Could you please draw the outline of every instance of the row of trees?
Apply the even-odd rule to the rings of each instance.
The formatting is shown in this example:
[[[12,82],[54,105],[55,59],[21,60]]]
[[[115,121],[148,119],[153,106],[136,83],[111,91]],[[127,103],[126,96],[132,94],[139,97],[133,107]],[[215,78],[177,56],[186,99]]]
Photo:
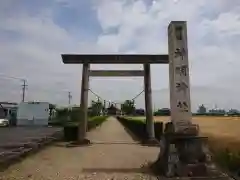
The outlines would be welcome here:
[[[132,100],[125,100],[123,104],[122,102],[120,109],[118,109],[114,104],[110,104],[109,103],[108,108],[104,107],[104,103],[98,99],[97,101],[92,100],[91,105],[88,109],[89,116],[98,116],[102,114],[102,113],[107,114],[116,114],[116,111],[120,111],[125,114],[128,115],[144,115],[145,113],[144,109],[136,109],[135,102]],[[54,108],[56,111],[57,118],[58,118],[62,117],[66,119],[67,116],[70,116],[70,114],[74,114],[72,116],[76,117],[77,115],[77,111],[80,110],[79,107],[75,107],[70,109],[68,108],[56,109],[56,107],[55,105],[51,105],[50,112],[51,115]],[[162,114],[160,109],[153,114],[167,115],[169,115],[169,109],[167,109],[167,113],[165,110]],[[108,112],[111,111],[112,109],[112,112]]]
[[[134,113],[136,109],[135,104],[135,102],[131,100],[127,100],[122,104],[121,105],[121,111],[127,115],[135,114]]]
[[[127,115],[144,115],[145,113],[144,109],[136,109],[135,102],[132,100],[125,100],[121,105],[120,109],[118,109],[114,104],[110,104],[109,103],[108,108],[104,107],[104,103],[98,99],[97,101],[92,101],[90,106],[88,110],[89,116],[98,116],[102,114],[116,114],[118,110]],[[227,111],[223,109],[212,109],[208,111],[206,107],[202,104],[203,105],[200,105],[197,111],[196,115],[240,115],[239,111],[235,109],[231,109]],[[70,110],[67,108],[58,110],[57,111],[57,115],[63,117],[70,113],[69,111],[71,111],[71,113],[73,117],[71,118],[75,119],[79,117],[78,115],[79,107],[77,107]],[[163,109],[159,109],[153,113],[156,116],[162,116],[164,115],[169,116],[170,114],[170,109],[168,108],[161,108]],[[51,104],[50,107],[50,117],[54,109],[56,109],[56,106]]]

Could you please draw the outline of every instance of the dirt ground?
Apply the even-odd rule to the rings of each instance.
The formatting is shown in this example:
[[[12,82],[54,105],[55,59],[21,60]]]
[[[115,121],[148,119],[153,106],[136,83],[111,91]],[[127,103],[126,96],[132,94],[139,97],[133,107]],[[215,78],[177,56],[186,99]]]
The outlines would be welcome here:
[[[234,151],[240,151],[240,117],[218,117],[200,116],[198,116],[193,117],[193,122],[199,125],[200,127],[201,134],[208,137],[211,145],[215,150],[226,148],[228,148]],[[161,116],[163,117],[154,117],[155,122],[156,121],[161,121],[166,122],[170,120],[170,117],[166,117]]]
[[[142,146],[133,140],[125,130],[123,126],[114,118],[111,118],[103,123],[102,126],[88,133],[88,138],[92,140],[93,144],[89,146],[85,147],[66,148],[62,142],[49,147],[34,155],[27,158],[21,162],[12,166],[8,169],[0,174],[0,180],[87,180],[124,180],[142,180],[144,179],[153,180],[157,178],[150,174],[147,167],[148,163],[156,160],[160,149],[157,147],[150,147]]]

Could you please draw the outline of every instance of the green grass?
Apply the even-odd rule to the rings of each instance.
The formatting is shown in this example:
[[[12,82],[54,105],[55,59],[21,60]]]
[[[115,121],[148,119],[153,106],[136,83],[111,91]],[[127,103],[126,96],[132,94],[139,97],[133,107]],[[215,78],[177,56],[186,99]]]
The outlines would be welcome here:
[[[100,120],[103,120],[107,118],[109,116],[96,116],[89,118],[88,122],[89,121]]]
[[[78,126],[79,122],[77,121],[72,121],[74,120],[67,121],[66,119],[68,118],[64,118],[60,119],[55,119],[49,122],[49,125],[52,126],[67,126],[65,125],[70,126]],[[90,117],[88,118],[88,122],[97,121],[102,121],[106,119],[107,119],[108,116],[93,116],[95,117]]]
[[[118,120],[130,131],[134,134],[135,134],[135,136],[144,141],[145,140],[148,138],[147,131],[146,122],[144,117],[141,118],[132,116],[127,116],[125,117],[119,117]],[[155,138],[159,140],[161,136],[163,127],[162,122],[154,122],[154,124]]]
[[[100,125],[107,120],[108,116],[97,116],[90,118],[88,122],[88,130],[90,130],[94,128],[95,128]]]
[[[90,123],[91,125],[93,122],[97,123],[101,123],[106,120],[108,116],[93,116],[95,117],[90,117],[88,120],[88,127]],[[65,125],[72,126],[78,126],[79,122],[74,122],[70,121],[72,122],[66,122]]]
[[[135,116],[137,117],[129,116],[125,116],[127,117],[123,117],[129,120],[134,120],[138,121],[145,122],[145,117],[141,117]]]

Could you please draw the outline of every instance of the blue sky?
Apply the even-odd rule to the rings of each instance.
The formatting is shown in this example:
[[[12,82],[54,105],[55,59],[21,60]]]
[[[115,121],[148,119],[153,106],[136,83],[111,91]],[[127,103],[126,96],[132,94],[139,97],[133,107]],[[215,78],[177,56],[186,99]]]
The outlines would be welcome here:
[[[216,105],[225,108],[229,107],[240,108],[240,103],[238,99],[240,73],[239,69],[240,63],[239,58],[240,36],[240,0],[214,0],[210,1],[204,0],[193,1],[189,0],[80,0],[21,0],[2,0],[0,4],[0,74],[24,78],[28,80],[27,100],[48,100],[54,103],[67,104],[67,91],[71,91],[73,95],[73,103],[79,104],[81,65],[64,65],[61,61],[61,53],[163,53],[167,53],[167,27],[170,21],[185,20],[188,24],[189,60],[191,69],[192,105],[194,110],[202,102],[210,108]],[[142,90],[143,84],[143,78],[92,78],[90,84],[91,88],[106,99],[120,101],[130,98]],[[153,102],[156,107],[162,107],[169,106],[168,83],[168,65],[153,65],[152,73]],[[20,101],[21,81],[0,78],[1,89],[0,94],[0,99],[10,101]],[[92,65],[92,69],[140,69],[142,65]],[[139,107],[144,107],[144,97],[142,95],[136,102]],[[89,98],[96,98],[91,94]]]

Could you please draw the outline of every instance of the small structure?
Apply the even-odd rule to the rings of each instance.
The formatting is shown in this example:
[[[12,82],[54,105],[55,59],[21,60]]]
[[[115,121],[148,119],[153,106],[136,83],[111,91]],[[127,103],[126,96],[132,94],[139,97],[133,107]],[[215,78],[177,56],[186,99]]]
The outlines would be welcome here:
[[[140,109],[136,109],[134,113],[134,115],[139,116],[144,116],[145,114],[145,110],[141,108]]]
[[[9,125],[16,125],[16,113],[18,105],[17,103],[9,102],[0,102],[0,118],[3,118],[8,120],[9,121]]]
[[[228,116],[239,116],[240,115],[240,111],[236,109],[230,109],[227,113]]]
[[[17,103],[7,102],[0,102],[0,107],[1,111],[0,109],[1,114],[2,116],[2,114],[6,116],[7,117],[9,117],[11,113],[12,110],[17,108],[18,104]]]
[[[39,126],[46,126],[48,125],[49,115],[49,103],[45,102],[22,102],[21,104],[20,102],[17,112],[17,125],[20,126],[32,126],[30,125]]]
[[[112,104],[111,106],[107,108],[107,114],[110,115],[115,115],[120,114],[120,110],[118,109]]]
[[[171,114],[171,112],[169,108],[163,108],[161,109],[160,109],[155,112],[154,113],[155,116],[170,116]]]

